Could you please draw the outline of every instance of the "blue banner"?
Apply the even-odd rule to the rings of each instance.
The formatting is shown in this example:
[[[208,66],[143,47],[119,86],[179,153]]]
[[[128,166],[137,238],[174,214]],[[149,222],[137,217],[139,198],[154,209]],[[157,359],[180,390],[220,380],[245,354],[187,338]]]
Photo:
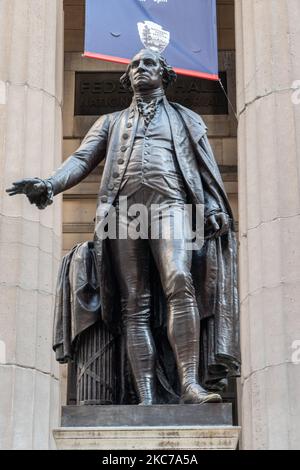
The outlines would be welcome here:
[[[85,51],[84,56],[122,63],[128,63],[135,54],[142,48],[150,48],[160,52],[174,68],[177,73],[214,80],[218,80],[218,57],[216,11],[216,0],[86,0]]]

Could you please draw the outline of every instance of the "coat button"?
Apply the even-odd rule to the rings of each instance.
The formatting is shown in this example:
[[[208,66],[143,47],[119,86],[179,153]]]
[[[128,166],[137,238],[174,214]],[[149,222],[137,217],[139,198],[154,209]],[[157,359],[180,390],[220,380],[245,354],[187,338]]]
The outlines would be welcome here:
[[[124,163],[124,159],[123,158],[119,158],[117,161],[118,164],[121,165]]]
[[[119,176],[119,172],[113,172],[113,177],[116,178]]]
[[[101,197],[101,202],[106,203],[108,201],[108,197],[105,195]]]
[[[127,148],[126,146],[121,146],[120,150],[122,151],[120,152],[125,152]]]
[[[128,122],[127,124],[127,128],[131,128],[133,126],[131,122]]]
[[[113,190],[114,188],[114,184],[109,184],[108,187],[109,190]]]
[[[125,139],[125,140],[129,138],[129,135],[125,133],[125,134],[122,135],[123,139]]]

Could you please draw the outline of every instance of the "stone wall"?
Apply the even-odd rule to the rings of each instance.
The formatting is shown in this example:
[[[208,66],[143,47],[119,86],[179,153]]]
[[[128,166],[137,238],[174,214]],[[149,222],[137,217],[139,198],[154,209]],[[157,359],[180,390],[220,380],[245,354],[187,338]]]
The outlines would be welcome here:
[[[24,196],[9,198],[5,191],[13,181],[26,177],[47,177],[61,161],[62,128],[61,123],[63,47],[63,13],[61,0],[1,0],[0,5],[0,206],[0,425],[0,449],[47,449],[53,445],[51,430],[57,425],[59,417],[59,392],[58,369],[52,350],[52,330],[53,296],[61,250],[61,201],[59,197],[55,204],[44,211],[39,211],[35,206],[31,206]]]
[[[300,449],[300,388],[299,357],[300,323],[299,316],[300,294],[300,194],[299,190],[300,134],[300,115],[299,90],[295,91],[295,82],[300,80],[300,57],[299,53],[300,35],[300,1],[294,0],[236,0],[237,87],[237,104],[239,120],[238,142],[239,193],[241,330],[242,348],[242,413],[243,445],[244,449]]]

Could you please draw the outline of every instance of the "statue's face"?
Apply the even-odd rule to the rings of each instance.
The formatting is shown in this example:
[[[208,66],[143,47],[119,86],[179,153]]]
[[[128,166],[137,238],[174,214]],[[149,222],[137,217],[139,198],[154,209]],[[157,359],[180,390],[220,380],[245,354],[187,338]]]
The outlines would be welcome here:
[[[158,87],[162,86],[162,68],[159,61],[158,57],[152,52],[147,50],[143,50],[136,55],[132,60],[130,68],[129,75],[131,83],[133,90],[144,91],[158,88]]]

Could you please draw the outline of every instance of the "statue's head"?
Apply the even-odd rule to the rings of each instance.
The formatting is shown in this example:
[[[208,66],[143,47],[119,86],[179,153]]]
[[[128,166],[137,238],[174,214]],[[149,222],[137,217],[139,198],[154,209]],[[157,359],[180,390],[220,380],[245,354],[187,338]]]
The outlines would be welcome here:
[[[166,88],[170,84],[176,81],[176,74],[172,67],[168,65],[165,59],[158,53],[149,49],[143,49],[135,55],[129,64],[125,73],[120,79],[120,81],[125,88],[140,92],[153,90],[162,86]]]

